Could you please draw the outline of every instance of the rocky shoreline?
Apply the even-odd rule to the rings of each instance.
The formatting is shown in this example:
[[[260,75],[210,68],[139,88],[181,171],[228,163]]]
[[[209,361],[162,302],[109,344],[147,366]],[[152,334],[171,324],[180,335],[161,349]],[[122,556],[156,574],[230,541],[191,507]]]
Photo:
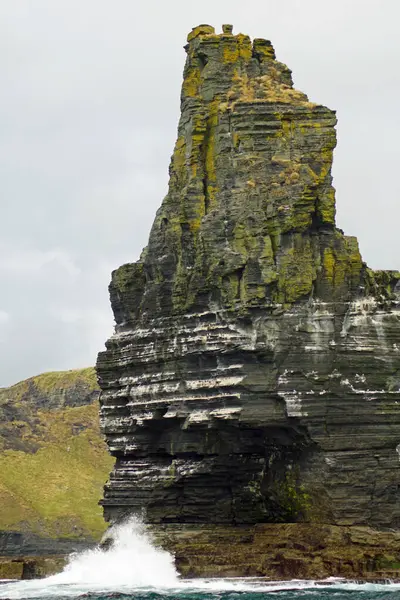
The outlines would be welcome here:
[[[400,579],[400,532],[382,532],[366,527],[343,527],[326,524],[259,524],[252,527],[243,526],[231,527],[166,526],[161,530],[157,528],[156,539],[175,554],[178,571],[185,577],[266,577],[272,579],[324,579],[330,577],[340,577],[365,581],[390,580]]]
[[[208,527],[192,525],[174,525],[152,528],[152,535],[155,543],[170,551],[174,555],[177,568],[182,578],[245,577],[258,577],[273,580],[287,580],[296,579],[321,580],[331,577],[339,577],[348,580],[381,582],[400,580],[400,532],[375,530],[368,527],[357,527],[335,526],[328,524],[263,524],[232,527],[216,526]],[[60,572],[67,562],[67,556],[34,556],[0,557],[0,579],[30,579],[48,576]]]
[[[50,576],[62,571],[67,561],[67,556],[20,556],[12,558],[8,556],[0,556],[0,585],[2,580],[21,580],[36,579]]]

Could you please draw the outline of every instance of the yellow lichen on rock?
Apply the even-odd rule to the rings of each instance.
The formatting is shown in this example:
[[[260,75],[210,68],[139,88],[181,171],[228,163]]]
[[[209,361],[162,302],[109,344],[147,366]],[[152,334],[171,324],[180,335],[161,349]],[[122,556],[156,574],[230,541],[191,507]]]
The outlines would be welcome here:
[[[188,34],[187,41],[190,42],[196,38],[196,37],[205,35],[214,34],[215,32],[215,28],[209,25],[204,24],[196,27],[192,29],[192,31]]]
[[[198,97],[199,93],[201,81],[201,76],[200,71],[197,67],[192,67],[187,75],[184,80],[182,91],[184,95],[193,98]]]
[[[222,54],[224,63],[234,63],[238,60],[239,56],[239,48],[236,39],[233,39],[228,41],[224,41],[222,45]]]
[[[309,239],[303,237],[299,234],[294,234],[292,247],[286,250],[278,259],[278,291],[277,302],[288,304],[298,301],[300,298],[309,296],[312,291],[313,283],[316,278],[315,265],[313,258],[311,243]]]

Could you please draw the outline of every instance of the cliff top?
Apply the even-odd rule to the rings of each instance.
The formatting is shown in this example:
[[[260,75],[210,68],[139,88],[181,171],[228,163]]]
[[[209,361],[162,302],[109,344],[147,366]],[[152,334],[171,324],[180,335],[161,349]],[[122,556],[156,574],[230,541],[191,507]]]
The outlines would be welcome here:
[[[284,65],[276,60],[274,48],[269,40],[257,38],[252,41],[249,36],[242,34],[233,34],[233,26],[228,24],[222,25],[222,33],[216,35],[214,27],[203,24],[192,29],[187,38],[188,44],[185,48],[189,58],[185,71],[183,91],[184,96],[194,97],[199,94],[207,101],[215,97],[215,93],[226,93],[227,109],[238,102],[271,102],[296,103],[311,107],[316,106],[309,102],[307,96],[298,90],[293,89],[290,70]],[[212,71],[216,64],[220,64],[213,80],[214,95],[209,85],[207,90],[201,90],[204,77],[211,79],[213,75]],[[205,65],[208,65],[207,71],[203,73]],[[262,64],[264,68],[256,68]]]
[[[85,394],[98,390],[95,368],[91,367],[82,369],[76,369],[65,371],[46,372],[26,379],[15,384],[7,388],[0,388],[0,404],[8,398],[14,401],[27,401],[32,402],[41,397],[48,408],[54,408],[54,402],[50,402],[50,398],[53,394],[62,393],[64,398],[69,394],[74,394],[79,389],[84,389]],[[77,401],[85,402],[79,394],[80,401],[77,397]]]
[[[309,101],[307,96],[294,88],[290,68],[277,60],[271,41],[233,33],[233,26],[225,24],[218,35],[211,25],[201,24],[189,32],[181,96],[181,114],[176,142],[170,166],[169,191],[156,215],[147,247],[137,263],[125,265],[114,272],[110,288],[111,300],[117,325],[150,318],[155,314],[162,316],[219,309],[247,311],[252,308],[280,306],[285,310],[299,302],[317,299],[328,302],[345,302],[373,294],[379,301],[391,298],[400,276],[394,272],[373,272],[363,263],[356,238],[344,235],[335,225],[335,192],[331,172],[336,137],[334,111]]]

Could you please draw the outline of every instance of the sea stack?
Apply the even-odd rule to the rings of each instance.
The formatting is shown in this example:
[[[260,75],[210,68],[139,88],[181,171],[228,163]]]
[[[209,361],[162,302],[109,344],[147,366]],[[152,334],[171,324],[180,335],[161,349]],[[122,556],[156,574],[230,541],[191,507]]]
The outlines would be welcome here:
[[[117,328],[98,358],[97,369],[101,390],[101,422],[110,452],[117,459],[102,501],[106,519],[113,522],[131,513],[142,513],[166,545],[174,548],[186,574],[284,574],[282,565],[292,560],[287,574],[299,576],[380,572],[377,561],[393,543],[398,553],[400,534],[381,531],[400,527],[400,272],[370,270],[362,259],[356,238],[344,235],[335,222],[335,191],[332,185],[331,167],[336,140],[336,112],[310,101],[305,94],[293,88],[291,70],[277,60],[270,41],[233,33],[229,24],[218,35],[210,25],[199,25],[188,36],[178,135],[170,166],[169,190],[156,215],[147,246],[137,262],[123,265],[111,274],[110,295]],[[360,548],[357,567],[345,560],[341,544]],[[301,540],[304,549],[287,550],[291,538]],[[264,560],[277,544],[282,558]],[[335,548],[336,558],[329,558],[322,548]],[[300,560],[311,547],[308,568]],[[258,559],[250,553],[258,538]]]

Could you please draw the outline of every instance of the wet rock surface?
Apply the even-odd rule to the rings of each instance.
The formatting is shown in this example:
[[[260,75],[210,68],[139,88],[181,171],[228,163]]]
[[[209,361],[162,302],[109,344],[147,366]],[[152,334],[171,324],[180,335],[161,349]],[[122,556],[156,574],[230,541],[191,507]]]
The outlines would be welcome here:
[[[55,538],[44,537],[30,532],[12,531],[0,531],[0,557],[10,556],[15,557],[45,556],[60,555],[67,555],[72,552],[76,552],[84,550],[94,545],[93,540],[77,539],[73,539],[66,537]]]
[[[1,580],[8,580],[12,579],[19,580],[37,579],[53,575],[61,571],[66,563],[66,558],[62,556],[48,556],[38,557],[37,555],[14,558],[8,556],[2,557],[0,554],[0,586],[2,582]]]
[[[336,119],[334,111],[309,101],[306,95],[293,88],[290,70],[277,60],[270,41],[232,34],[228,25],[218,36],[210,26],[202,25],[189,34],[177,140],[171,162],[169,191],[157,213],[148,244],[139,261],[114,270],[109,290],[117,327],[96,364],[101,388],[101,424],[116,465],[105,487],[103,505],[107,520],[116,520],[130,513],[144,510],[149,523],[238,526],[262,523],[321,523],[339,526],[368,526],[380,529],[400,527],[400,272],[370,270],[362,260],[356,238],[345,236],[335,223],[335,195],[331,175]]]
[[[224,527],[220,526],[168,525],[157,528],[157,541],[174,552],[179,570],[186,577],[265,577],[273,579],[323,579],[333,576],[362,581],[375,581],[400,580],[399,542],[400,532],[379,532],[368,527],[356,526],[351,527],[301,523],[284,524],[260,524],[253,526]]]

